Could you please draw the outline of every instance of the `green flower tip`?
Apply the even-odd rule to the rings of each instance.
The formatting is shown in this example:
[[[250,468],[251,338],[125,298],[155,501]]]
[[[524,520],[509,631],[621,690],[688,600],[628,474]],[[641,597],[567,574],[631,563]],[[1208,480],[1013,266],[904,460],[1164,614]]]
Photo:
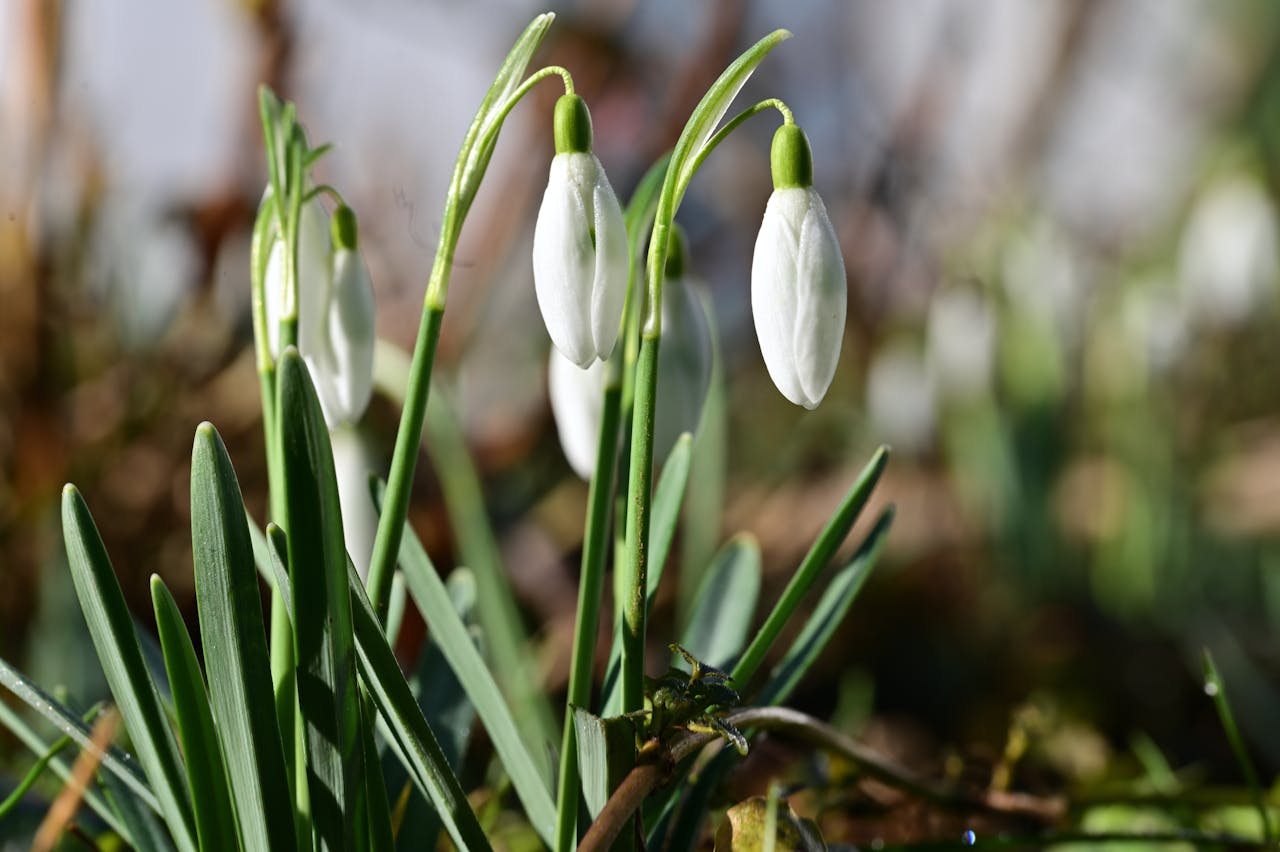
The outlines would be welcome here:
[[[807,137],[799,126],[792,124],[783,124],[774,134],[771,150],[771,169],[774,189],[795,188],[805,188],[813,185],[812,155]]]
[[[557,101],[554,114],[554,136],[556,153],[587,152],[591,151],[592,135],[592,125],[589,111],[584,100],[576,94],[565,94]]]
[[[336,209],[331,219],[331,237],[335,248],[350,251],[356,251],[358,244],[358,231],[356,217],[351,208],[344,204]]]
[[[669,233],[665,270],[665,278],[669,279],[682,277],[684,273],[686,239],[682,228],[677,225],[672,227]]]

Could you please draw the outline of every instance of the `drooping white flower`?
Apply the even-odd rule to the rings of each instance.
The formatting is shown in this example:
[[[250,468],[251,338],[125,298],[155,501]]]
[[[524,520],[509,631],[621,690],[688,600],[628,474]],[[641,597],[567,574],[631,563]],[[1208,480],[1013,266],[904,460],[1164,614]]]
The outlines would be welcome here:
[[[533,250],[535,288],[541,313],[553,343],[570,361],[582,368],[608,357],[616,343],[626,291],[629,259],[627,238],[621,208],[599,162],[590,149],[590,120],[584,102],[576,95],[564,95],[556,105],[556,154],[552,161],[549,178],[535,228]]]
[[[809,409],[815,408],[825,395],[833,376],[841,349],[847,304],[845,269],[837,238],[822,200],[812,186],[812,171],[807,139],[796,125],[783,125],[774,136],[772,159],[774,186],[755,247],[752,269],[752,311],[761,351],[773,382],[788,400]]]
[[[371,396],[375,306],[369,274],[357,246],[357,233],[354,213],[344,205],[337,208],[331,222],[316,199],[303,204],[299,222],[298,349],[307,364],[329,429],[360,420]],[[279,356],[279,325],[285,310],[284,288],[288,250],[282,235],[276,232],[265,269],[264,296],[268,341],[272,356]]]

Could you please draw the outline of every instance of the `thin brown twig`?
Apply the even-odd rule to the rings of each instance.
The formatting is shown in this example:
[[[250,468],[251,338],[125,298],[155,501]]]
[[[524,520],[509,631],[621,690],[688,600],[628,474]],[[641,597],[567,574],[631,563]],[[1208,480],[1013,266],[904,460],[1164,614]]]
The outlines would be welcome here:
[[[36,834],[31,847],[34,852],[46,852],[53,849],[75,815],[104,755],[112,742],[118,729],[120,720],[118,712],[113,707],[103,714],[92,727],[91,747],[82,750],[75,762],[66,784],[50,807]]]

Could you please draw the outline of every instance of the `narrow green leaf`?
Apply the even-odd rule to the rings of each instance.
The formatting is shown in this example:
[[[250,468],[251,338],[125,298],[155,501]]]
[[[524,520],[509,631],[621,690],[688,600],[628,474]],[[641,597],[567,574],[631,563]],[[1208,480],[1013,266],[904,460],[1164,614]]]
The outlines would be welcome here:
[[[761,583],[761,561],[759,545],[752,535],[740,534],[729,541],[716,555],[706,573],[693,605],[692,615],[679,643],[695,657],[717,668],[725,668],[742,649],[752,623]]]
[[[759,631],[731,673],[739,691],[745,689],[784,626],[844,540],[865,506],[887,463],[888,447],[880,447],[847,493],[836,511],[813,544]]]
[[[391,809],[374,735],[376,712],[371,699],[366,694],[361,703],[362,716],[360,730],[363,755],[365,794],[362,802],[367,811],[365,818],[357,821],[368,826],[367,837],[361,838],[356,848],[381,852],[394,849],[396,845],[391,818]]]
[[[462,760],[475,719],[475,710],[433,636],[429,637],[420,655],[415,673],[409,680],[410,686],[432,730],[437,733],[442,751],[454,772],[460,771]],[[410,804],[403,817],[397,836],[397,848],[404,850],[434,848],[441,828],[440,821],[432,809]],[[473,641],[479,646],[480,634],[474,615],[477,593],[474,575],[467,569],[459,566],[448,576],[446,585],[453,607],[467,627]],[[389,761],[392,771],[389,783],[399,789],[407,778],[399,762]]]
[[[161,823],[161,818],[157,812],[148,806],[113,773],[100,773],[99,780],[103,790],[103,798],[120,822],[128,826],[127,841],[137,852],[171,852],[174,846],[169,834]]]
[[[173,705],[186,760],[186,769],[192,792],[198,840],[201,849],[231,850],[240,847],[221,746],[214,722],[203,677],[194,648],[175,600],[159,576],[152,574],[151,589],[160,643],[173,697]]]
[[[361,811],[365,788],[361,780],[363,761],[350,596],[347,586],[347,558],[337,483],[328,431],[309,372],[297,349],[290,347],[278,361],[278,410],[282,419],[281,442],[286,515],[282,525],[287,538],[290,587],[293,591],[293,623],[298,697],[304,723],[307,775],[313,826],[322,849],[353,849],[357,834],[365,830],[354,816]]]
[[[9,730],[30,751],[38,755],[48,752],[53,744],[46,741],[16,712],[5,701],[0,701],[0,725]],[[129,845],[139,847],[136,838],[111,805],[94,786],[85,791],[84,800],[99,817]],[[56,756],[49,761],[49,767],[63,782],[71,778],[71,767],[63,757]],[[153,796],[137,770],[133,770],[137,776],[136,780],[145,792],[148,802],[145,806],[155,812],[157,807]],[[99,774],[103,780],[117,778],[113,770]],[[78,735],[67,734],[78,744],[87,733]],[[130,792],[136,800],[141,798],[140,794]]]
[[[545,842],[550,844],[554,835],[556,813],[548,782],[548,772],[545,762],[535,760],[521,737],[512,713],[462,620],[454,609],[444,585],[414,532],[406,525],[400,551],[400,562],[410,594],[462,686],[471,700],[525,809],[531,823]]]
[[[62,517],[69,567],[84,616],[109,686],[142,767],[152,787],[171,834],[180,850],[196,850],[194,815],[182,761],[162,703],[146,667],[130,615],[114,571],[88,507],[74,486],[68,485],[63,489]]]
[[[360,674],[404,759],[417,787],[434,805],[454,843],[462,850],[488,850],[490,846],[465,795],[405,678],[353,567],[348,566]]]
[[[64,735],[52,744],[39,758],[0,805],[0,822],[15,807],[38,780],[50,763],[72,741],[69,737]]]
[[[627,717],[617,717],[602,719],[581,708],[574,707],[573,710],[582,792],[592,818],[597,817],[614,789],[618,786],[634,764],[636,727]]]
[[[1259,776],[1249,755],[1226,694],[1223,680],[1208,648],[1203,648],[1202,653],[1205,692],[1213,701],[1223,728],[1236,759],[1255,802],[1261,821],[1264,844],[1269,848],[1273,845],[1273,834],[1266,794],[1259,780]]]
[[[261,539],[265,544],[265,562],[270,568],[270,573],[266,575],[271,581],[278,592],[288,614],[292,618],[293,605],[290,589],[291,585],[288,570],[288,548],[287,537],[283,530],[274,523],[268,523],[265,536]],[[262,566],[261,557],[255,547],[254,562]],[[254,534],[261,535],[254,526],[250,526]]]
[[[93,745],[90,728],[78,715],[49,695],[31,680],[0,658],[0,683],[26,704],[50,722],[63,734],[75,741],[80,748],[93,750],[99,755],[102,767],[115,774],[152,808],[162,813],[158,798],[149,785],[148,780],[133,757],[116,747],[111,747],[102,753]],[[9,725],[20,738],[25,738],[19,728]],[[49,746],[45,746],[34,750],[44,752]]]
[[[776,705],[785,702],[811,666],[817,659],[843,622],[850,608],[879,557],[884,541],[891,526],[894,512],[888,507],[880,516],[852,559],[832,580],[794,643],[772,672],[756,703],[763,705]]]
[[[222,737],[227,768],[245,849],[290,850],[296,848],[293,799],[288,783],[272,685],[262,605],[242,497],[230,459],[214,426],[204,422],[196,431],[192,457],[191,509],[195,586],[213,715]]]

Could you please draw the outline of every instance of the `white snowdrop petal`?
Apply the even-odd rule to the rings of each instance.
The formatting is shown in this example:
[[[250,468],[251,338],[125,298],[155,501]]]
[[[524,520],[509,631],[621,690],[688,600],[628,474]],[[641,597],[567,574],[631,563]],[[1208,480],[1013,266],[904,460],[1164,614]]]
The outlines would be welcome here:
[[[605,362],[596,360],[583,370],[570,361],[553,346],[549,358],[548,388],[551,406],[562,448],[571,467],[579,477],[589,481],[594,472],[603,400],[603,391],[607,370]]]
[[[627,286],[629,249],[624,220],[620,205],[601,169],[593,191],[595,232],[595,278],[592,293],[591,319],[592,331],[597,357],[602,360],[607,359],[613,350],[619,333]]]
[[[298,335],[299,349],[304,354],[319,350],[324,344],[331,289],[330,248],[328,217],[317,199],[302,205],[299,219],[298,292],[298,310],[299,316]]]
[[[796,369],[808,408],[812,409],[823,399],[833,377],[841,350],[847,303],[845,271],[836,236],[821,200],[810,187],[810,205],[800,230],[800,248],[797,254],[797,300],[796,323],[793,329]]]
[[[351,422],[359,420],[367,407],[372,394],[375,306],[371,282],[364,261],[357,252],[338,250],[334,257],[333,289],[329,317],[329,341],[337,370],[336,397],[344,420]]]
[[[592,286],[595,272],[595,252],[591,242],[590,228],[592,220],[577,186],[571,181],[571,167],[564,154],[553,159],[550,177],[535,227],[533,251],[533,269],[536,295],[545,325],[555,346],[574,363],[584,367],[597,357],[589,322]]]
[[[263,291],[268,347],[273,359],[278,358],[280,354],[279,338],[280,322],[284,313],[285,259],[284,242],[277,239],[272,242],[264,276]]]
[[[752,285],[752,314],[762,355],[768,372],[775,385],[786,398],[796,404],[802,404],[802,392],[796,369],[793,349],[792,312],[788,306],[794,304],[796,229],[788,221],[787,212],[794,208],[793,190],[780,190],[773,193],[767,206],[754,251],[751,277]]]

